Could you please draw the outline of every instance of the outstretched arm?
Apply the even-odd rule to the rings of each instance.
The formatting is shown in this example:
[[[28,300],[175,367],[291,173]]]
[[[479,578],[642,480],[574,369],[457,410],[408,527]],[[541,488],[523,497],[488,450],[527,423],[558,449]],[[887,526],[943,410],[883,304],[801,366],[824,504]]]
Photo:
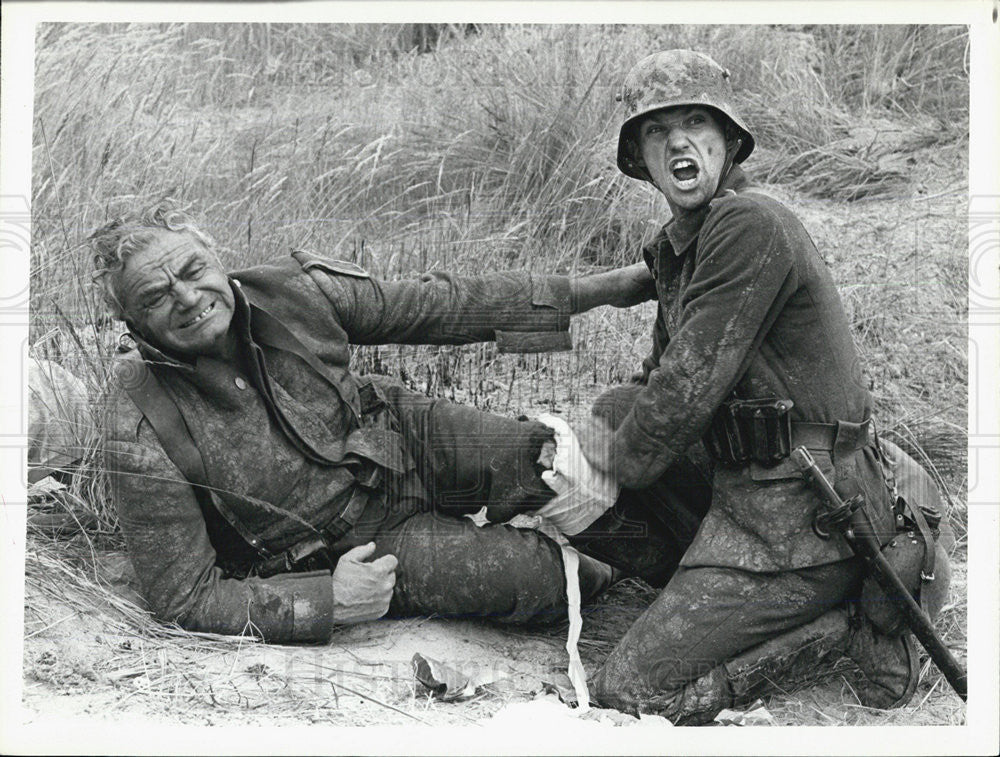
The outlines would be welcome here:
[[[570,278],[571,300],[574,314],[585,312],[597,306],[606,305],[622,308],[633,306],[656,297],[655,282],[645,262],[636,264],[602,273]]]
[[[604,304],[625,308],[655,296],[652,277],[642,265],[576,278],[508,272],[465,277],[441,272],[424,274],[418,278],[398,281],[381,281],[362,274],[343,275],[319,260],[307,262],[308,272],[336,312],[338,321],[354,344],[406,343],[453,344],[496,340],[499,331],[517,334],[549,333],[557,337],[553,342],[569,345],[565,338],[570,316]]]

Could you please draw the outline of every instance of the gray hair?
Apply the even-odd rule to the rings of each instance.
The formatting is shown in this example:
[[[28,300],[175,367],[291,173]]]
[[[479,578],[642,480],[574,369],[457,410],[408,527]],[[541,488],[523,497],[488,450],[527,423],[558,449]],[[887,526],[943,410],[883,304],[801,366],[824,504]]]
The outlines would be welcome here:
[[[154,241],[156,233],[163,230],[175,232],[187,232],[211,251],[216,245],[208,234],[201,230],[189,215],[169,201],[164,201],[144,209],[128,212],[113,219],[93,233],[87,240],[94,251],[93,261],[94,265],[93,279],[101,288],[103,296],[112,316],[124,321],[124,307],[116,290],[117,276],[123,269],[128,258]]]

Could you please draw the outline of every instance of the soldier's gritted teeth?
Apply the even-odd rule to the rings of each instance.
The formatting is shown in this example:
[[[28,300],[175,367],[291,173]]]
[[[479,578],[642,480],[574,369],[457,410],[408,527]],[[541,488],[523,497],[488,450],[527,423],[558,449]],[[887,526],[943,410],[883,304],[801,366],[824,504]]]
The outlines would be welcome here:
[[[158,347],[184,356],[219,354],[225,343],[235,308],[235,300],[227,277],[212,254],[193,236],[185,232],[164,231],[157,231],[151,243],[128,258],[121,275],[121,290],[128,321],[139,334]]]
[[[680,106],[650,113],[639,126],[638,133],[642,160],[654,183],[664,195],[673,211],[694,209],[706,203],[715,195],[726,159],[726,143],[724,130],[708,108]]]

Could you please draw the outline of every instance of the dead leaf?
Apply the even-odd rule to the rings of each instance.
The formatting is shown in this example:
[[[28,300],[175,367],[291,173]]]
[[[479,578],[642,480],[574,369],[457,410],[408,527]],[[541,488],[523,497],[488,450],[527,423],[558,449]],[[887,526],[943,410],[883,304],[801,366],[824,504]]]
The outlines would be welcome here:
[[[419,653],[414,653],[412,660],[415,678],[431,691],[434,696],[444,701],[453,701],[474,695],[476,690],[476,685],[471,681],[469,676],[441,662],[424,656]]]

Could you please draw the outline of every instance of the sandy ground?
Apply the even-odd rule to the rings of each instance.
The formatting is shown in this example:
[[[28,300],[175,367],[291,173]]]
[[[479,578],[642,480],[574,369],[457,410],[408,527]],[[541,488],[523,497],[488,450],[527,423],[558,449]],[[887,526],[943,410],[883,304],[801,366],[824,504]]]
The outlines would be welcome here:
[[[271,646],[246,638],[151,634],[149,626],[69,581],[55,592],[28,584],[23,702],[26,724],[66,724],[78,720],[140,725],[412,725],[417,723],[456,726],[483,724],[509,705],[543,699],[566,665],[565,624],[552,628],[508,629],[480,622],[433,619],[385,620],[341,629],[326,646]],[[887,713],[862,708],[851,690],[857,674],[845,663],[817,673],[818,684],[767,700],[775,724],[845,725],[872,724],[957,724],[965,721],[963,707],[925,660],[924,679],[911,706]],[[641,583],[626,581],[606,593],[597,604],[586,606],[580,649],[588,671],[593,672],[618,638],[656,593]],[[473,681],[476,693],[459,701],[440,701],[415,679],[412,662],[415,653],[447,664]],[[953,591],[964,623],[965,565],[958,564]],[[607,723],[636,726],[636,719],[623,717]],[[103,558],[115,562],[125,558],[119,554]]]
[[[512,702],[529,701],[542,694],[566,665],[564,629],[508,629],[479,622],[433,619],[384,620],[340,629],[326,646],[271,646],[247,638],[203,639],[189,635],[166,639],[143,633],[131,618],[71,583],[59,588],[59,598],[28,583],[23,702],[29,723],[74,718],[197,724],[267,724],[314,723],[350,725],[426,723],[463,725],[480,721]],[[414,654],[444,663],[471,679],[476,693],[457,702],[438,701],[413,675]],[[641,610],[641,603],[621,609],[632,618]],[[124,558],[119,553],[103,558],[113,564]]]

